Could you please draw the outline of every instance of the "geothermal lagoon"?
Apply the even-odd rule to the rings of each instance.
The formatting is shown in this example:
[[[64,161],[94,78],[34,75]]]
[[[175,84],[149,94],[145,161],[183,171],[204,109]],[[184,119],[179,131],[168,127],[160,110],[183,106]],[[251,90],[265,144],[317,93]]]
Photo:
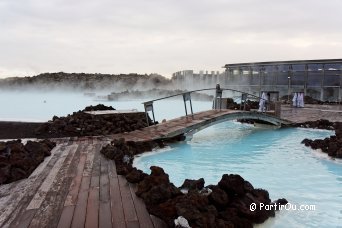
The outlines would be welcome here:
[[[188,141],[172,144],[166,148],[141,155],[134,160],[134,165],[149,174],[149,166],[154,165],[162,167],[169,175],[171,180],[176,186],[180,186],[185,179],[196,179],[203,177],[207,185],[216,184],[224,173],[230,174],[235,173],[252,183],[255,188],[262,188],[268,191],[272,200],[284,197],[291,203],[295,205],[315,205],[315,211],[289,211],[283,210],[276,213],[276,217],[270,219],[257,227],[299,227],[305,225],[311,227],[338,227],[342,221],[342,177],[341,160],[334,160],[319,152],[306,147],[300,143],[304,138],[316,139],[327,137],[335,133],[333,131],[292,128],[284,129],[262,126],[256,126],[230,121],[207,128],[195,134]],[[86,96],[82,93],[71,93],[49,92],[44,93],[32,92],[0,92],[0,102],[3,107],[10,107],[0,110],[0,120],[31,121],[41,122],[49,120],[55,115],[64,116],[87,106],[101,103],[112,106],[117,109],[136,109],[143,112],[142,102],[147,100],[113,101],[99,101],[90,96]],[[182,100],[169,100],[154,103],[156,120],[169,119],[184,115],[184,105]],[[194,112],[210,109],[212,104],[208,102],[193,101]]]
[[[259,227],[301,227],[304,223],[306,227],[335,227],[340,224],[342,217],[341,211],[342,199],[341,191],[342,185],[342,162],[332,160],[321,153],[304,146],[301,142],[305,137],[315,139],[327,137],[335,133],[331,131],[294,128],[284,129],[277,129],[266,127],[256,127],[235,122],[225,122],[197,132],[190,141],[173,144],[168,148],[145,154],[135,159],[135,166],[145,172],[150,174],[149,167],[155,165],[162,167],[176,186],[181,186],[185,179],[198,179],[203,177],[207,185],[217,183],[224,173],[233,174],[237,173],[250,182],[256,188],[267,189],[272,200],[284,197],[291,203],[297,205],[315,205],[315,211],[285,211],[277,212],[275,218],[269,219]]]

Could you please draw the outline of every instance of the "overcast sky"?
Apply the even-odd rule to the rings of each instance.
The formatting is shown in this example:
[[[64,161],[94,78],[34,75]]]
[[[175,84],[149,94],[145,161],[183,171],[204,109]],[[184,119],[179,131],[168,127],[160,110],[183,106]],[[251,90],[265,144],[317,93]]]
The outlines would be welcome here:
[[[45,72],[55,72],[126,73],[157,73],[170,77],[173,72],[189,69],[222,71],[222,66],[227,63],[305,59],[342,58],[342,0],[336,0],[176,0],[0,0],[0,77],[32,75]]]

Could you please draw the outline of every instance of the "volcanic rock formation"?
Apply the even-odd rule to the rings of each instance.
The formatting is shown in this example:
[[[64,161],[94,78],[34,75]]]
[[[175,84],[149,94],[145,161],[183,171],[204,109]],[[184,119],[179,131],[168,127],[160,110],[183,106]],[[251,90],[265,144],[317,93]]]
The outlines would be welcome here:
[[[51,150],[55,147],[55,143],[48,140],[44,140],[37,142],[32,141],[28,141],[25,145],[19,140],[13,140],[15,141],[0,142],[0,184],[5,184],[28,177],[35,169],[44,159],[44,157],[51,155]]]
[[[234,174],[224,174],[217,185],[211,185],[204,188],[204,179],[194,180],[185,180],[182,186],[178,188],[170,182],[169,177],[162,168],[156,166],[152,166],[150,175],[146,174],[132,166],[133,156],[148,151],[158,146],[163,146],[164,142],[155,142],[151,141],[139,142],[126,142],[122,139],[118,140],[114,140],[111,144],[104,147],[101,151],[106,157],[115,161],[118,174],[124,175],[129,182],[133,183],[137,183],[137,190],[136,194],[143,199],[149,212],[161,218],[171,227],[175,226],[174,221],[178,221],[177,218],[185,218],[191,227],[253,227],[253,224],[263,222],[268,218],[275,215],[275,210],[270,210],[260,209],[260,205],[283,204],[288,203],[284,198],[272,204],[267,190],[259,189],[255,189],[249,182],[244,180],[241,176]],[[250,207],[252,203],[256,203],[256,209],[251,212]],[[182,193],[184,189],[187,189],[187,194]],[[183,137],[178,137],[179,141]]]
[[[94,136],[114,134],[119,133],[132,131],[143,128],[147,126],[146,117],[145,112],[125,113],[120,113],[100,115],[95,115],[87,113],[84,111],[112,110],[116,110],[112,107],[108,107],[100,104],[101,105],[86,107],[83,111],[79,111],[65,117],[60,117],[54,116],[51,121],[45,123],[40,126],[36,131],[36,135],[41,138],[56,137],[64,137],[87,136]],[[149,118],[150,124],[152,123]]]
[[[342,158],[342,122],[337,122],[333,123],[326,120],[321,120],[319,121],[311,122],[310,125],[322,129],[335,129],[335,135],[324,139],[318,139],[314,140],[308,139],[307,138],[302,141],[303,144],[312,148],[313,149],[321,149],[323,152],[328,154],[329,156],[338,158]]]

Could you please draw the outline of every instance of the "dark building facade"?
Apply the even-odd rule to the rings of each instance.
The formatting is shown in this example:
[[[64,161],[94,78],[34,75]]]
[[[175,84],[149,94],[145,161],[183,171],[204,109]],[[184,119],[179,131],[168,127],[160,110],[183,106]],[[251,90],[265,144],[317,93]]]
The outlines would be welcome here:
[[[294,92],[303,92],[307,95],[319,100],[326,101],[341,101],[342,91],[341,92],[342,80],[342,59],[326,59],[322,60],[309,60],[287,61],[263,62],[249,63],[227,64],[224,66],[225,72],[220,76],[224,78],[224,87],[235,87],[255,93],[259,91],[279,91],[281,96],[292,94]]]
[[[224,65],[225,71],[221,73],[213,71],[200,71],[196,73],[192,70],[186,70],[177,72],[173,74],[172,80],[175,86],[179,89],[186,90],[190,90],[208,88],[214,88],[218,82],[222,88],[228,88],[242,91],[257,95],[262,91],[279,91],[280,97],[290,95],[295,92],[303,92],[307,95],[317,100],[338,102],[342,100],[342,59],[323,59],[321,60],[276,61],[272,62],[238,63],[234,64],[228,64]]]

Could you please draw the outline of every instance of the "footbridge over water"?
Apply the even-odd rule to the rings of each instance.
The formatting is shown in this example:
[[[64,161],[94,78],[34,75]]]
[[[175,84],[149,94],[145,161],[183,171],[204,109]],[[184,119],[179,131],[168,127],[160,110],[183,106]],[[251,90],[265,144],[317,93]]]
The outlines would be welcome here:
[[[287,125],[291,123],[289,121],[283,120],[271,115],[254,111],[245,111],[224,109],[218,110],[215,109],[196,113],[191,116],[186,116],[174,119],[158,124],[147,127],[143,129],[131,132],[132,136],[142,137],[146,140],[151,140],[171,138],[182,134],[186,135],[195,133],[201,130],[216,124],[226,121],[240,119],[246,119],[261,120],[278,126]],[[129,140],[136,140],[136,137],[132,138],[129,138]]]
[[[282,126],[291,124],[291,122],[280,118],[271,110],[266,110],[262,112],[255,110],[246,110],[244,103],[245,103],[251,98],[259,100],[265,99],[260,97],[240,91],[229,89],[221,89],[219,85],[215,88],[205,89],[186,92],[166,97],[144,102],[146,116],[148,119],[148,113],[152,111],[153,121],[154,125],[128,133],[123,137],[129,140],[152,140],[170,138],[178,135],[187,134],[192,134],[205,128],[225,121],[242,119],[255,120],[259,120],[278,126]],[[169,98],[181,95],[183,97],[185,112],[185,116],[173,119],[156,124],[154,113],[153,102]],[[204,91],[205,90],[215,90],[216,92],[214,100],[213,109],[196,113],[193,113],[192,107],[191,96],[192,92]],[[241,93],[241,102],[240,109],[230,109],[222,108],[222,92],[225,90]],[[189,101],[191,113],[188,114],[187,102]]]

